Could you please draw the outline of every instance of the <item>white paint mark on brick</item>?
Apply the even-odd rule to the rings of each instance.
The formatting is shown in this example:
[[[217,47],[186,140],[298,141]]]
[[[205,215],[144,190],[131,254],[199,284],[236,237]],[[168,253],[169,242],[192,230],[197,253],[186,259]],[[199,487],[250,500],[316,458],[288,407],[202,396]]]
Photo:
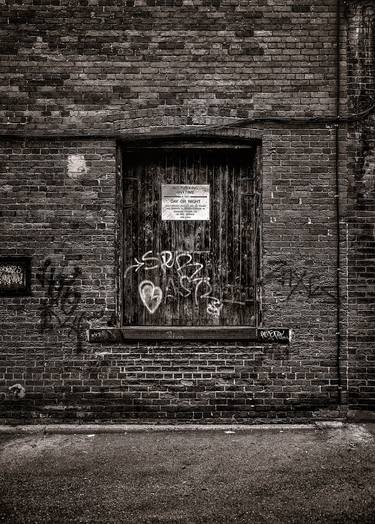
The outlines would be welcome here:
[[[24,398],[26,394],[26,390],[25,389],[22,385],[17,383],[12,386],[11,386],[8,388],[10,393],[12,394],[14,398],[18,399],[22,399]]]
[[[88,171],[84,155],[80,154],[73,154],[68,156],[68,163],[67,165],[68,177],[74,180],[80,180],[86,175]]]
[[[261,37],[261,38],[265,37],[272,36],[272,31],[258,30],[259,31],[254,31],[254,37]]]
[[[4,186],[0,186],[0,191],[5,193],[8,192],[12,191],[13,187],[14,186],[8,185],[2,185]]]

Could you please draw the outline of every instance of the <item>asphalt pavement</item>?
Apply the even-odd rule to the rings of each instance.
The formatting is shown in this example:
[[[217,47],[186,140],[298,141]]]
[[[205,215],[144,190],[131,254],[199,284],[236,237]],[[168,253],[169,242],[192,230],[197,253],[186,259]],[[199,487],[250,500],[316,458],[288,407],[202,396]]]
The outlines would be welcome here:
[[[0,433],[0,522],[13,523],[252,523],[329,523],[375,523],[375,424],[334,424],[333,426],[317,425],[302,427],[283,426],[247,428],[228,427],[204,429],[119,429],[114,432],[96,432],[89,428],[57,433],[43,431],[32,433]]]

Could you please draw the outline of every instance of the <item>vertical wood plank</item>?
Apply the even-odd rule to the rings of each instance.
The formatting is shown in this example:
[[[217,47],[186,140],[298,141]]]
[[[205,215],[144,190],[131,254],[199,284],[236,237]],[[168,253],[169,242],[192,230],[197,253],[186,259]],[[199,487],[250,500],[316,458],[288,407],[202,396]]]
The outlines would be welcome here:
[[[124,214],[123,209],[124,205],[123,194],[123,183],[124,179],[123,172],[123,152],[121,147],[117,142],[116,147],[116,204],[117,216],[115,238],[116,249],[115,247],[116,265],[117,269],[116,274],[116,325],[119,326],[123,323],[123,284],[124,262]]]
[[[255,273],[259,267],[258,247],[260,232],[260,191],[256,191],[252,169],[253,159],[249,151],[204,149],[152,149],[125,154],[124,195],[124,270],[127,274],[123,284],[124,324],[129,325],[174,325],[178,326],[207,325],[250,325],[254,323],[255,303],[260,300],[255,287]],[[162,184],[210,184],[210,221],[161,221],[161,190]],[[139,295],[139,285],[146,281],[151,282],[155,293],[162,291],[163,297],[159,304],[151,300],[146,308],[147,299]],[[170,267],[163,267],[162,252],[166,252]],[[143,263],[142,257],[147,253],[156,260]],[[198,268],[200,263],[203,267],[195,276],[204,280],[194,280],[193,272]],[[128,270],[134,264],[136,268]]]

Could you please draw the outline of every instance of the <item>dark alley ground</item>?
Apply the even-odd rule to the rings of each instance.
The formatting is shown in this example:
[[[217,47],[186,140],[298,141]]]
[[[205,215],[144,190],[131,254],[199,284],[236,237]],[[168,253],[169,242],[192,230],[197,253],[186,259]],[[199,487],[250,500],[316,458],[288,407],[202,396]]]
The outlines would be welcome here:
[[[204,430],[125,430],[115,433],[32,433],[14,434],[0,433],[0,522],[19,523],[275,523],[375,523],[375,424],[338,424],[333,426],[313,425],[304,427],[276,426],[272,428],[227,428]]]

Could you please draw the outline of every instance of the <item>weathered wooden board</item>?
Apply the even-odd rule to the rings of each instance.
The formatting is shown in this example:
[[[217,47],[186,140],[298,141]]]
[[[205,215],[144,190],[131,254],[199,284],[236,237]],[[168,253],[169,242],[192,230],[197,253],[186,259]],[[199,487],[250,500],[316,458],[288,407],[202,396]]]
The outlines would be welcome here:
[[[235,150],[231,149],[192,148],[186,149],[159,148],[125,151],[123,195],[124,203],[123,324],[131,326],[224,326],[255,325],[257,256],[256,247],[259,200],[256,184],[255,152],[252,148]],[[206,220],[183,220],[181,214],[175,219],[164,216],[162,221],[162,188],[174,186],[208,187],[209,199],[209,215]]]

